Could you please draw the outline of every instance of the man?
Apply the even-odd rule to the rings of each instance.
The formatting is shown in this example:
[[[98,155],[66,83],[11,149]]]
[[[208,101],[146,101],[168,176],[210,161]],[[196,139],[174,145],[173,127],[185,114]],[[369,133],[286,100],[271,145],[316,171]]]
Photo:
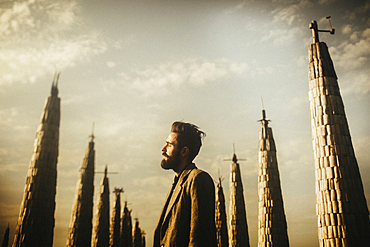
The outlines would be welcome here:
[[[171,169],[175,172],[175,180],[168,194],[157,225],[154,234],[154,247],[216,247],[215,215],[215,192],[213,180],[208,173],[197,168],[192,162],[199,152],[202,143],[201,138],[206,134],[195,125],[189,123],[179,122],[173,122],[171,131],[162,150],[163,159],[161,163],[161,167],[166,170]]]

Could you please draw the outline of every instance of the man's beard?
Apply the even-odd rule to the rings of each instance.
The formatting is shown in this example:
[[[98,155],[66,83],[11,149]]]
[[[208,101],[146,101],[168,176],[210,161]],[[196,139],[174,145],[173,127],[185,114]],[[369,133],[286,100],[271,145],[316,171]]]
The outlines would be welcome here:
[[[174,170],[179,166],[180,162],[180,152],[178,152],[174,154],[171,156],[167,156],[164,152],[163,156],[164,155],[168,158],[166,159],[162,159],[161,163],[161,167],[166,170],[172,169]]]

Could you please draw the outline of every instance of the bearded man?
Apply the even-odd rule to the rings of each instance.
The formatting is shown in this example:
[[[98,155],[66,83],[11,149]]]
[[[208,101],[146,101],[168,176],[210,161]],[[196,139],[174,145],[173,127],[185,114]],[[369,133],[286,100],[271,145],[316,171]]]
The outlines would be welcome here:
[[[213,181],[208,173],[197,168],[193,162],[194,158],[198,155],[202,142],[202,138],[206,134],[193,124],[181,122],[173,122],[171,131],[162,150],[163,159],[161,163],[161,167],[167,170],[172,169],[175,173],[174,182],[168,193],[154,233],[154,238],[153,247],[216,247],[215,208],[215,190]]]

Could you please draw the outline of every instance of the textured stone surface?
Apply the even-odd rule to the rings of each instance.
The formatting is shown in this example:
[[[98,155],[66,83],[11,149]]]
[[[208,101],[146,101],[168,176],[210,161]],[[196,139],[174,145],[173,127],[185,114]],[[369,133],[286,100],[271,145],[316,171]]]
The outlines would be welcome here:
[[[275,142],[273,137],[272,130],[268,125],[268,121],[265,117],[265,112],[263,109],[263,119],[261,120],[262,126],[260,131],[259,146],[259,165],[258,188],[258,206],[259,210],[258,217],[258,247],[272,246],[287,247],[289,243],[287,231],[287,227],[280,182],[280,177],[277,163]]]
[[[25,246],[50,247],[53,245],[53,237],[55,221],[54,212],[55,214],[55,203],[57,176],[57,167],[59,139],[60,111],[60,99],[58,96],[57,82],[53,82],[51,96],[47,98],[37,131],[34,145],[34,149],[29,167],[23,199],[21,204],[20,211],[13,244],[12,247]]]
[[[84,156],[80,170],[79,180],[78,180],[76,188],[76,195],[72,213],[67,242],[67,247],[90,247],[91,245],[93,210],[94,180],[95,168],[95,155],[94,144],[93,140],[94,136],[92,135],[87,149]]]
[[[92,247],[109,247],[109,223],[110,219],[109,214],[110,210],[109,193],[109,181],[107,175],[107,166],[105,169],[104,177],[102,178],[100,190],[100,196],[98,205],[97,210],[96,219],[94,228],[94,232],[92,240]]]
[[[360,174],[352,143],[347,121],[334,67],[325,43],[321,42],[309,45],[309,93],[313,148],[315,161],[316,177],[316,212],[318,219],[319,246],[370,246],[370,232],[369,215]]]
[[[226,210],[225,203],[225,199],[222,185],[221,184],[221,178],[219,178],[216,188],[215,207],[215,221],[216,227],[217,243],[217,247],[227,247],[228,245],[228,238],[227,223]]]
[[[232,247],[249,247],[249,238],[247,221],[245,204],[243,192],[243,188],[240,169],[236,155],[234,154],[233,158],[233,162],[231,165],[230,181],[229,194],[229,246]]]

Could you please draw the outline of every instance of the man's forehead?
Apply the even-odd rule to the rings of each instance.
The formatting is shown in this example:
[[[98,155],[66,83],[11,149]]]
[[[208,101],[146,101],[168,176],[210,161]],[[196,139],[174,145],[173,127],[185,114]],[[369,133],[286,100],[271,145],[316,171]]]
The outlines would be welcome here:
[[[166,141],[172,143],[177,142],[178,133],[171,132],[168,137]]]

